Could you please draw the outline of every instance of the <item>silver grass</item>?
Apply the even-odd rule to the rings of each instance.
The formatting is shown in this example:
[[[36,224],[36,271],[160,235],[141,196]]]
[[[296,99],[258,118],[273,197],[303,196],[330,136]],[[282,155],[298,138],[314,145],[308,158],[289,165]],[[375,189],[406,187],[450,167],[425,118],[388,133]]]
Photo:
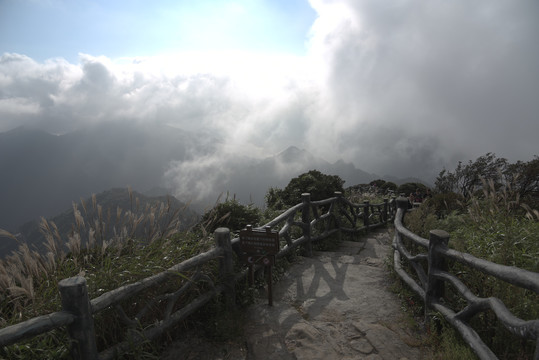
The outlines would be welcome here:
[[[96,194],[92,194],[91,198],[92,202],[93,212],[95,213],[97,208],[96,203],[97,205]]]
[[[118,207],[117,205],[116,214],[116,222],[119,222],[121,218],[122,210],[119,205]]]
[[[13,239],[17,241],[17,239],[14,235],[7,231],[3,229],[0,229],[0,237],[8,237]]]
[[[88,216],[87,211],[86,205],[84,199],[82,197],[80,198],[82,209],[83,207],[85,217],[87,217]]]

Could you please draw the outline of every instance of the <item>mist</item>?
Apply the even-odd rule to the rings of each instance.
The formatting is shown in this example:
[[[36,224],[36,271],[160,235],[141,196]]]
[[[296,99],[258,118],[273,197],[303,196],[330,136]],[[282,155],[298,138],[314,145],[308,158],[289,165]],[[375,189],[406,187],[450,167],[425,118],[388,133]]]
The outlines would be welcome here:
[[[251,159],[264,159],[294,145],[330,162],[342,159],[369,173],[419,178],[432,183],[439,171],[490,152],[513,161],[530,159],[538,153],[539,115],[539,42],[538,2],[532,0],[515,2],[495,1],[409,1],[393,2],[338,0],[333,1],[311,0],[317,17],[306,37],[306,55],[269,54],[240,51],[184,52],[153,56],[116,58],[80,53],[77,64],[57,57],[40,62],[24,54],[6,53],[0,56],[0,133],[23,125],[59,136],[99,126],[143,127],[161,129],[168,127],[188,133],[181,151],[165,156],[165,165],[149,169],[163,154],[159,150],[171,137],[151,141],[151,146],[140,147],[140,163],[129,165],[145,173],[159,172],[160,183],[173,189],[175,195],[200,199],[212,189],[232,189],[238,186],[237,169],[248,165]],[[120,152],[129,143],[145,140],[118,136],[114,151]]]

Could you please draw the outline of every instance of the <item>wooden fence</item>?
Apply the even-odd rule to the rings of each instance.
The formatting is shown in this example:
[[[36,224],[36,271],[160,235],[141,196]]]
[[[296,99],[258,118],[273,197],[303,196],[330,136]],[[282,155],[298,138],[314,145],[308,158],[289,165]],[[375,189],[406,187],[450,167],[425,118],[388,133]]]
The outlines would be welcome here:
[[[218,295],[222,294],[228,307],[235,306],[235,284],[247,276],[247,269],[234,273],[234,263],[239,257],[239,238],[230,239],[230,231],[225,228],[219,228],[214,233],[216,245],[213,249],[184,261],[160,273],[105,293],[94,299],[89,299],[85,278],[78,276],[60,281],[59,286],[63,310],[31,319],[21,323],[0,329],[0,347],[12,344],[61,328],[66,328],[71,343],[70,348],[73,359],[112,359],[130,349],[134,344],[155,339],[171,329]],[[312,244],[334,235],[359,233],[387,223],[393,220],[397,210],[395,200],[385,200],[380,204],[370,204],[367,200],[362,204],[354,204],[343,197],[341,193],[335,193],[334,197],[320,201],[311,201],[310,194],[302,194],[302,202],[291,208],[260,228],[269,227],[279,232],[281,244],[277,259],[283,257],[302,245],[307,256],[312,256]],[[94,324],[94,316],[99,312],[114,310],[128,330],[125,341],[98,352]],[[140,297],[152,288],[152,297],[140,301],[148,301],[145,305],[133,318],[129,317],[124,309],[125,304]],[[177,288],[159,294],[159,288],[170,283],[172,279],[183,278],[186,271],[193,274]],[[201,268],[212,261],[218,261],[219,276],[216,284]],[[198,283],[203,282],[207,285],[197,290],[198,296],[188,304],[181,304],[181,297]],[[150,325],[141,327],[141,319],[149,313],[153,316]],[[159,318],[155,315],[156,309],[160,309]]]
[[[393,242],[394,254],[394,267],[397,273],[408,286],[424,300],[426,312],[431,309],[443,315],[450,324],[459,331],[466,343],[470,346],[480,359],[497,359],[496,355],[485,344],[474,330],[469,326],[468,322],[472,317],[491,309],[503,326],[513,334],[520,338],[535,340],[536,344],[534,359],[539,360],[539,319],[527,321],[521,319],[513,315],[500,300],[494,297],[484,298],[477,297],[469,289],[457,276],[448,272],[446,261],[451,260],[511,284],[534,292],[539,294],[539,273],[528,271],[514,267],[500,265],[448,248],[449,235],[445,231],[439,230],[430,230],[430,239],[425,239],[411,232],[403,226],[403,218],[409,206],[408,199],[401,197],[396,200],[398,208],[395,218],[395,234]],[[444,301],[444,288],[446,283],[450,284],[465,301],[467,305],[457,312],[450,308]],[[412,254],[411,250],[405,247],[405,238],[414,246],[425,249],[424,253]],[[406,272],[402,263],[409,263],[413,276]]]

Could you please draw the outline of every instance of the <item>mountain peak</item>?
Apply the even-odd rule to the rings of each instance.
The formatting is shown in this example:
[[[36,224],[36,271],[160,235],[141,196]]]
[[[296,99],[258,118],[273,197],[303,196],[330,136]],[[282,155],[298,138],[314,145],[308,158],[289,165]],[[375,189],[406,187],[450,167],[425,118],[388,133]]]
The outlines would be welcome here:
[[[287,162],[294,162],[303,159],[307,156],[311,156],[306,150],[297,148],[296,146],[291,146],[286,149],[278,154],[276,157],[282,161]]]

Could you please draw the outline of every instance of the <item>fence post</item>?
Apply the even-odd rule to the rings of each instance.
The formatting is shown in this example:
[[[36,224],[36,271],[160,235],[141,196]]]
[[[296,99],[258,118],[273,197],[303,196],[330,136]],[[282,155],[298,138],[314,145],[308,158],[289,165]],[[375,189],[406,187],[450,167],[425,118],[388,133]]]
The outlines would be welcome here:
[[[365,200],[364,203],[364,209],[363,216],[364,228],[365,226],[367,233],[369,230],[369,201]]]
[[[384,202],[382,218],[382,222],[385,224],[387,223],[388,219],[388,209],[389,211],[388,204],[388,198],[384,198]]]
[[[230,231],[228,228],[220,227],[215,230],[214,234],[216,245],[224,250],[223,255],[219,260],[219,272],[220,278],[225,287],[224,295],[226,307],[228,310],[232,310],[235,306],[235,287],[233,269],[233,251],[230,238]]]
[[[336,227],[339,229],[338,234],[338,241],[341,242],[342,238],[341,223],[340,225],[339,215],[339,211],[343,197],[343,196],[342,192],[338,191],[334,192],[335,197],[337,197],[336,205],[336,209],[333,210],[337,213],[333,213]]]
[[[448,271],[447,270],[445,258],[437,253],[437,249],[447,247],[449,239],[449,235],[446,231],[440,230],[431,230],[430,232],[428,252],[428,273],[427,288],[425,292],[425,320],[427,320],[427,310],[433,300],[437,300],[444,296],[444,281],[436,279],[432,274],[434,270]]]
[[[311,204],[310,193],[302,193],[301,197],[302,197],[303,208],[302,209],[303,236],[304,236],[306,240],[304,248],[306,253],[306,257],[312,257],[311,229],[310,224],[310,218]]]
[[[61,280],[58,285],[61,298],[62,310],[76,315],[76,320],[71,324],[66,327],[71,340],[70,348],[72,358],[78,360],[97,360],[98,356],[96,343],[93,317],[85,278],[80,276],[77,276]]]
[[[408,198],[404,197],[405,196],[401,196],[396,199],[397,207],[397,209],[402,209],[402,218],[400,219],[401,221],[404,219],[404,215],[405,215],[409,207],[409,202]]]

